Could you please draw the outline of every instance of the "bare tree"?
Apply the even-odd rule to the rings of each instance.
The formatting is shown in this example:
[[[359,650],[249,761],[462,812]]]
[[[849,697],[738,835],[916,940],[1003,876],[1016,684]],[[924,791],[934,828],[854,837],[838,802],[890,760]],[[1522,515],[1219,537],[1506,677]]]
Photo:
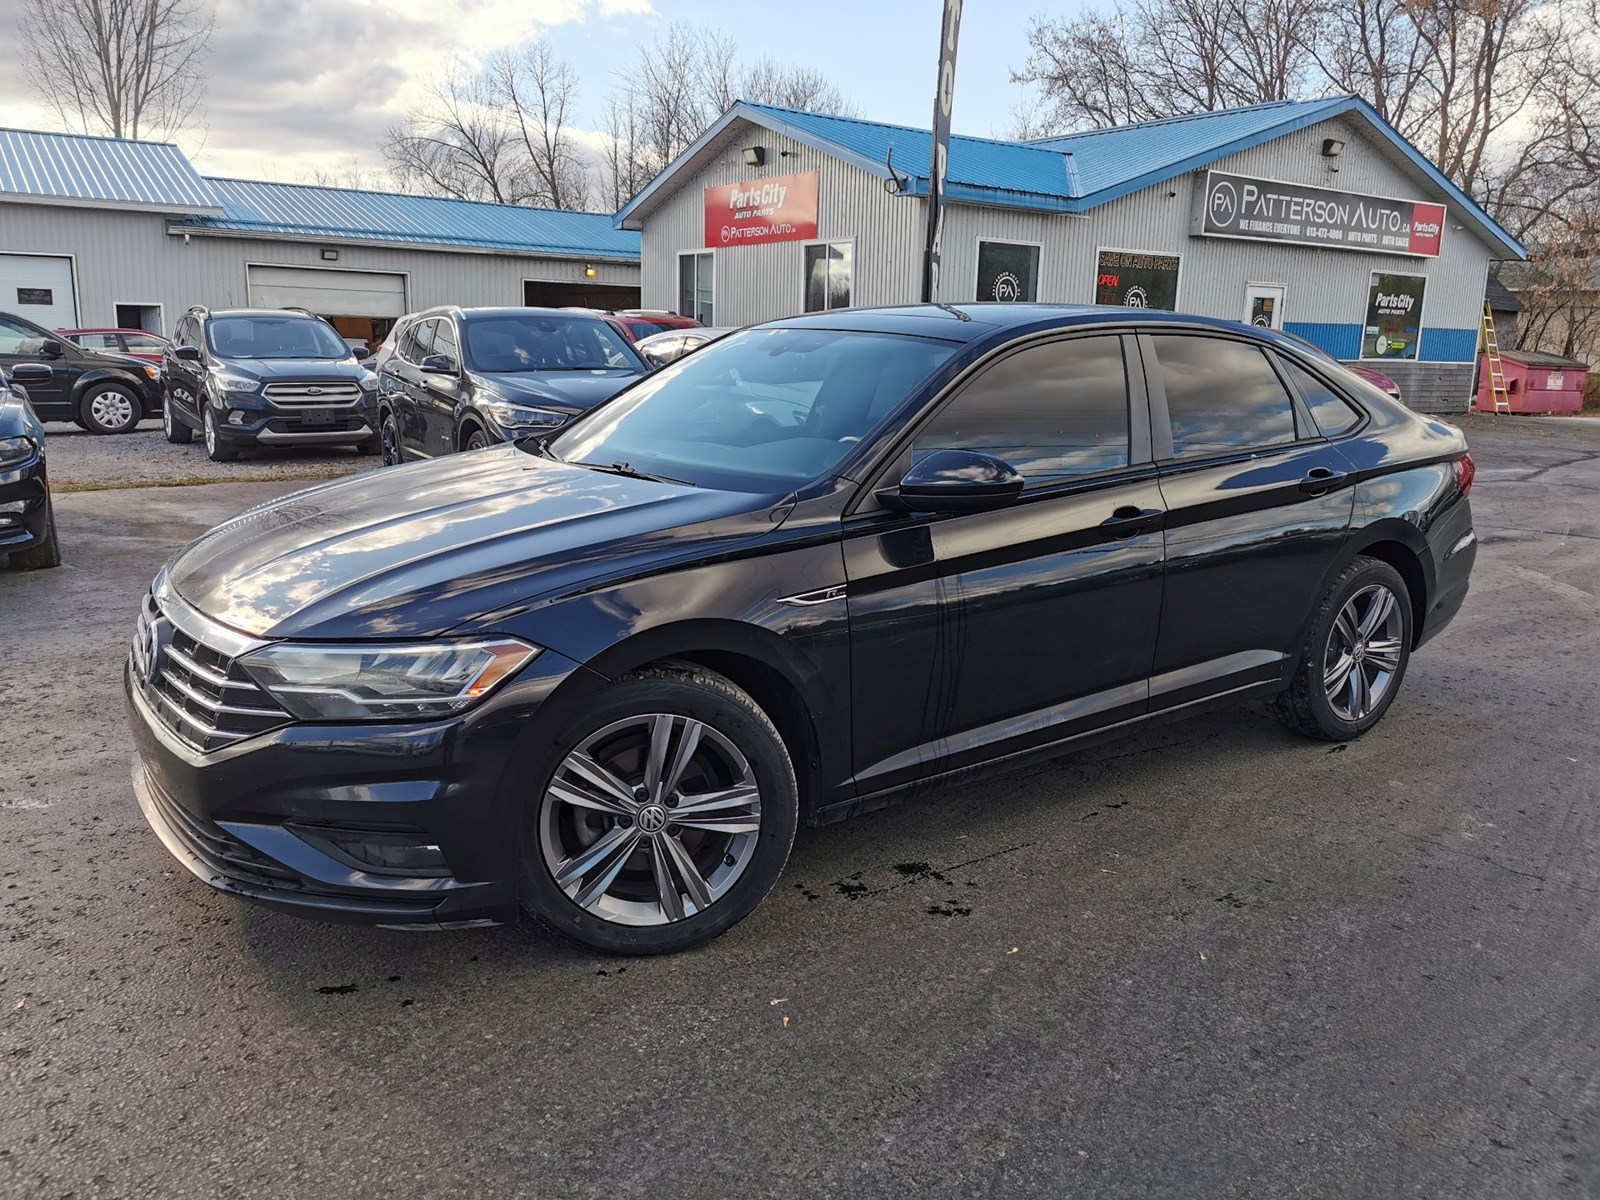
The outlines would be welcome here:
[[[540,42],[521,52],[505,51],[491,59],[487,69],[495,100],[520,138],[522,153],[532,177],[533,193],[522,202],[557,209],[581,209],[589,202],[590,172],[573,139],[569,115],[577,95],[577,76],[546,42]]]
[[[814,68],[786,66],[769,57],[763,57],[745,67],[740,73],[736,99],[794,109],[844,116],[859,116],[859,110],[824,73]],[[728,105],[722,104],[718,111],[724,110]]]
[[[482,74],[473,75],[459,60],[451,62],[445,78],[433,88],[429,98],[387,133],[382,150],[394,178],[403,188],[462,199],[519,205],[532,197],[531,169],[521,151],[519,135],[501,107],[493,80]]]
[[[630,93],[624,92],[613,96],[609,101],[602,166],[602,198],[614,210],[619,209],[647,183],[657,171],[660,165],[650,148],[645,143],[638,99]]]
[[[26,47],[23,75],[31,88],[69,124],[85,131],[120,137],[172,137],[189,126],[203,98],[207,80],[203,67],[214,19],[203,0],[23,0],[17,45]]]

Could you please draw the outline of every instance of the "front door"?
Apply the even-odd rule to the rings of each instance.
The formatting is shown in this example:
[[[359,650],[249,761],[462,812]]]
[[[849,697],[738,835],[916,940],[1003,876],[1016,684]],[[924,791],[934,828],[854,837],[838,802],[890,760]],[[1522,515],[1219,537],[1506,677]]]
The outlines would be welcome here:
[[[448,370],[444,373],[426,372],[420,374],[419,405],[428,443],[427,452],[431,455],[447,454],[456,449],[457,417],[460,401],[460,359],[455,324],[451,318],[443,317],[431,322],[433,329],[428,357],[443,359]]]
[[[1147,405],[1139,375],[1126,370],[1134,339],[1101,334],[1055,340],[1014,351],[976,376],[923,425],[875,486],[889,486],[918,458],[941,448],[972,449],[1003,459],[1023,474],[1028,486],[1015,504],[992,512],[943,516],[899,516],[872,504],[847,523],[845,549],[851,636],[855,780],[864,795],[1144,713],[1162,594],[1161,498],[1149,452]]]
[[[1289,666],[1296,642],[1348,532],[1353,504],[1349,462],[1323,437],[1287,388],[1274,356],[1253,342],[1221,336],[1156,332],[1141,338],[1151,399],[1152,431],[1166,510],[1166,582],[1151,685],[1151,711],[1279,678]]]
[[[23,363],[34,364],[49,371],[48,379],[38,369],[32,373],[39,377],[18,379],[18,383],[27,391],[31,403],[42,420],[67,418],[74,369],[61,358],[47,359],[42,352],[47,343],[58,340],[31,326],[0,317],[0,366],[10,370]]]
[[[1279,330],[1283,328],[1284,314],[1285,286],[1275,284],[1253,284],[1247,284],[1246,293],[1244,322],[1258,327]]]

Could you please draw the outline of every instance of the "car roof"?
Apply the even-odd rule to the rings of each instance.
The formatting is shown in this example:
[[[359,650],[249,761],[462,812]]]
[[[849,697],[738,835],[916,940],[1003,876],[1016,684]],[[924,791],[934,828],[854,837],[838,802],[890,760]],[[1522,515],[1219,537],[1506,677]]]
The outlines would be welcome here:
[[[459,315],[467,319],[490,316],[504,316],[534,314],[545,315],[560,315],[572,318],[598,320],[603,319],[602,314],[589,310],[540,306],[501,306],[467,307],[444,305],[413,314],[418,319],[449,315]]]
[[[321,317],[297,309],[247,308],[213,309],[206,313],[196,314],[207,318],[230,317],[271,317],[323,321]]]
[[[143,334],[164,339],[165,335],[143,329],[127,327],[86,327],[59,330],[62,334],[67,335],[94,333]]]

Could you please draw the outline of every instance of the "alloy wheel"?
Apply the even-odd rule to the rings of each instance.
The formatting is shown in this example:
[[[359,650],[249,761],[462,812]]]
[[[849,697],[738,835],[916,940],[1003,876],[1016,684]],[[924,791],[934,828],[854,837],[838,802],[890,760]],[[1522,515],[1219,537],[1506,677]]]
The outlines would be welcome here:
[[[1404,621],[1398,598],[1388,587],[1376,583],[1357,590],[1343,606],[1331,629],[1324,662],[1324,687],[1330,706],[1338,717],[1352,723],[1362,721],[1383,704],[1394,685],[1404,661]]]
[[[209,455],[215,455],[217,448],[217,434],[214,415],[211,410],[207,407],[202,421],[205,447]]]
[[[565,757],[545,791],[539,817],[540,850],[549,875],[572,902],[604,921],[631,926],[661,925],[684,920],[705,911],[734,886],[754,857],[761,825],[760,791],[747,757],[724,734],[707,723],[679,715],[656,713],[626,717],[589,735]]]
[[[174,420],[171,400],[170,397],[163,406],[162,424],[164,433],[170,439],[175,430]]]
[[[393,415],[385,415],[380,428],[383,464],[387,466],[400,464],[402,460],[400,451],[399,434]]]

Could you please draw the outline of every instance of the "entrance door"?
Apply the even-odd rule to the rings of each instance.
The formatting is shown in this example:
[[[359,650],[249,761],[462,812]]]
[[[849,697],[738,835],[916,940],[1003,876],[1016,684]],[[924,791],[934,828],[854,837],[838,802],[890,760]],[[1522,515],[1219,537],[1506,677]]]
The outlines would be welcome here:
[[[1253,284],[1247,284],[1244,321],[1258,327],[1279,330],[1283,329],[1285,286],[1275,284]]]
[[[75,328],[78,324],[71,258],[65,257],[0,253],[0,311],[10,312],[49,330]]]

